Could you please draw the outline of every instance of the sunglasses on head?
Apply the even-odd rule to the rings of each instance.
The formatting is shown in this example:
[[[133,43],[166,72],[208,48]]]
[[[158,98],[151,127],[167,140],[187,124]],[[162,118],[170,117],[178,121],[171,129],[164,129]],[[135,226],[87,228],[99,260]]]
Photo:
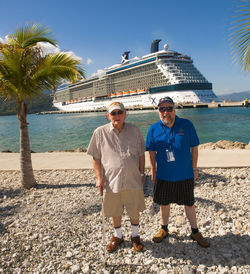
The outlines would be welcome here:
[[[159,107],[159,111],[162,113],[166,111],[168,112],[172,112],[174,108],[175,107],[169,106],[167,107]]]
[[[109,114],[112,116],[120,115],[123,114],[124,111],[120,110],[116,111],[118,112],[114,111],[113,111]]]

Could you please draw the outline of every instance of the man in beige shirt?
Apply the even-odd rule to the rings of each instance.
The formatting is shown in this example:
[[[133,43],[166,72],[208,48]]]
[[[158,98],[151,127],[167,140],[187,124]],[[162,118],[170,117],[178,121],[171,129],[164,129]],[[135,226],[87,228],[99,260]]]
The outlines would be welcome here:
[[[121,222],[124,206],[130,218],[132,231],[131,241],[135,251],[141,251],[143,247],[141,243],[138,231],[139,219],[139,212],[145,209],[144,197],[143,190],[144,178],[145,158],[144,154],[145,150],[145,145],[144,140],[140,131],[136,126],[125,122],[126,116],[126,111],[123,104],[119,102],[113,102],[108,109],[108,116],[111,122],[103,126],[97,128],[94,132],[88,148],[87,153],[93,157],[93,164],[97,180],[96,184],[101,194],[104,188],[104,197],[103,206],[105,217],[112,217],[114,229],[114,234],[111,241],[107,246],[107,252],[114,252],[123,241],[121,226]]]

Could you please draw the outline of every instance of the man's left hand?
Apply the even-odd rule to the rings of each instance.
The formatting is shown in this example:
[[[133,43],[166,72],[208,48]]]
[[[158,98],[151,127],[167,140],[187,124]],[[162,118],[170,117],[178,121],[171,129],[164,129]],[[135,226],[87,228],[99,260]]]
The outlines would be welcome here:
[[[145,183],[145,175],[141,177],[141,182],[143,186]]]
[[[198,169],[194,170],[193,169],[194,176],[194,180],[196,180],[197,179],[199,174]]]

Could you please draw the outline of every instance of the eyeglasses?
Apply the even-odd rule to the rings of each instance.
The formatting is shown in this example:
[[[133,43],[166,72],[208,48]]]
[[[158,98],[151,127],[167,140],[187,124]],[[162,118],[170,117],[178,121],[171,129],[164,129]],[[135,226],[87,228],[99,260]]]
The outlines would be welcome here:
[[[174,107],[170,106],[166,107],[159,107],[159,111],[162,113],[166,111],[168,112],[172,112],[174,109]]]
[[[123,114],[124,111],[120,110],[116,111],[118,112],[113,111],[109,114],[112,116],[114,116]]]

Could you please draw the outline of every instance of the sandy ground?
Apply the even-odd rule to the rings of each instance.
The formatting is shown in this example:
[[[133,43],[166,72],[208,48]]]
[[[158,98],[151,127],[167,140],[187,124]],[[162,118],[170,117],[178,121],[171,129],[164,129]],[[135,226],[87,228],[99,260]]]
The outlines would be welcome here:
[[[65,169],[88,169],[92,168],[92,157],[83,152],[55,152],[51,153],[45,152],[47,153],[32,153],[32,161],[34,170],[42,170]],[[250,167],[250,150],[238,149],[229,150],[221,149],[212,150],[206,149],[200,149],[199,152],[198,167],[203,168],[212,168],[210,167],[222,168],[229,167],[227,168],[236,167]],[[19,153],[0,153],[0,170],[20,170]],[[149,167],[148,153],[146,151],[146,167]]]

